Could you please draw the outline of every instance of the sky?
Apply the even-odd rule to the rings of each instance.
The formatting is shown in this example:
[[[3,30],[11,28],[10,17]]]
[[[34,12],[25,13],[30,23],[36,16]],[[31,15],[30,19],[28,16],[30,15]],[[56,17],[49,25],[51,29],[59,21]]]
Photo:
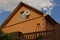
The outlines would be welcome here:
[[[38,10],[43,12],[51,16],[56,22],[60,23],[60,0],[17,0],[19,1],[15,0],[0,0],[0,26],[4,21],[4,20],[8,19],[7,18],[16,7],[21,1],[37,9]]]

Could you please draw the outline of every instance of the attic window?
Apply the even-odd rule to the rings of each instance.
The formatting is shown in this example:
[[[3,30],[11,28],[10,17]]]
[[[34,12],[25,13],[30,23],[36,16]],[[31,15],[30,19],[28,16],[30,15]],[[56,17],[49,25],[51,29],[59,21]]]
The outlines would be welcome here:
[[[22,11],[20,15],[20,19],[23,20],[23,19],[26,14],[26,18],[29,18],[30,14],[30,11],[28,10],[24,10],[26,11]]]

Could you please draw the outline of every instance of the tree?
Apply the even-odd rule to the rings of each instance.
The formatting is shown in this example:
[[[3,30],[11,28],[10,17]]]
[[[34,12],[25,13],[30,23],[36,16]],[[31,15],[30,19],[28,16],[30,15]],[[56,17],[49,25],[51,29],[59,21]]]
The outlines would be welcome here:
[[[19,37],[15,38],[14,39],[10,33],[6,34],[4,34],[4,31],[3,33],[1,26],[0,29],[0,40],[19,40]]]

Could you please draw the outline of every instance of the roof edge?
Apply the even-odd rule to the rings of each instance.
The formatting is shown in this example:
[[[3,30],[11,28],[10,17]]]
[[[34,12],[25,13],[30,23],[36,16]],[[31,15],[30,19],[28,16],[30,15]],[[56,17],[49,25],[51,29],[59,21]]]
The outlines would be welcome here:
[[[42,15],[44,14],[40,11],[26,4],[22,2],[20,2],[17,6],[12,12],[6,19],[1,25],[2,29],[4,25],[5,26],[15,14],[22,6],[25,6],[30,8],[42,14]]]
[[[55,25],[56,24],[60,24],[54,20],[50,15],[46,15],[48,16],[45,16],[46,20],[51,21],[51,23]]]
[[[17,6],[11,13],[5,20],[1,25],[1,27],[5,26],[6,23],[7,25],[7,20],[8,22],[11,18],[12,17],[15,15],[12,13],[16,13],[16,11],[20,8],[18,6],[22,7],[20,6],[22,6],[22,2],[17,5]]]
[[[23,5],[30,8],[31,9],[36,10],[34,11],[40,12],[37,14],[42,13],[40,14],[44,15],[44,13],[28,5],[22,2],[21,1],[18,5],[12,12],[6,19],[2,24],[1,27],[3,28],[10,20],[16,13]],[[58,24],[53,18],[48,15],[44,17],[47,18],[45,19],[52,21],[53,24]]]

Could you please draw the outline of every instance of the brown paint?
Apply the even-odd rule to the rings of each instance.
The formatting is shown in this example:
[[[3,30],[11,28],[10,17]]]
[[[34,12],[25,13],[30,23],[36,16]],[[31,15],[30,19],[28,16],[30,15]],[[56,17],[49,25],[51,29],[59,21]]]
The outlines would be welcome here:
[[[6,29],[6,32],[10,32],[14,31],[12,32],[19,31],[23,33],[35,32],[35,30],[38,22],[39,24],[40,22],[41,28],[40,26],[41,30],[39,31],[44,31],[45,29],[45,25],[42,25],[45,21],[42,20],[42,18],[40,18],[26,22],[19,24],[9,27],[3,29],[4,32]],[[38,31],[38,30],[37,29],[37,31]]]

